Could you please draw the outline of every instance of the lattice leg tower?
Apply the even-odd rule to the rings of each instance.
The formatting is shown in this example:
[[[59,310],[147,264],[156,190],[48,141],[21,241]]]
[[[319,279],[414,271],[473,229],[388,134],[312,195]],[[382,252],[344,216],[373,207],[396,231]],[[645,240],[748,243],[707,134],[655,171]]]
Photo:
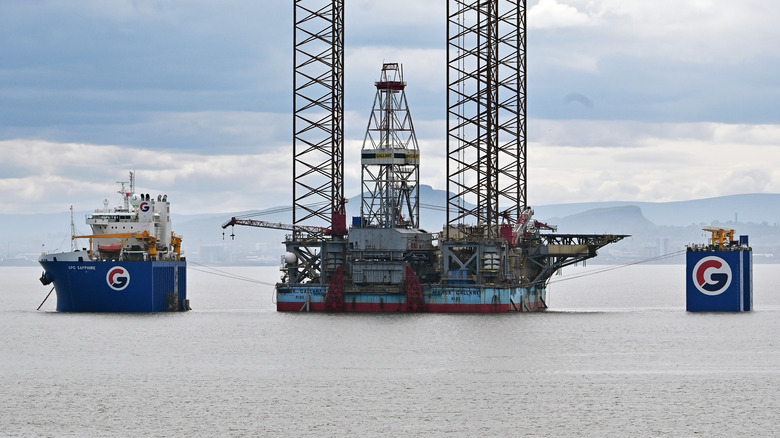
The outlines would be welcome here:
[[[474,234],[496,237],[501,216],[516,217],[526,204],[526,136],[525,113],[526,109],[525,50],[525,0],[447,0],[447,56],[448,60],[447,77],[448,88],[447,103],[447,156],[448,191],[446,240],[450,238],[450,226],[475,225]]]

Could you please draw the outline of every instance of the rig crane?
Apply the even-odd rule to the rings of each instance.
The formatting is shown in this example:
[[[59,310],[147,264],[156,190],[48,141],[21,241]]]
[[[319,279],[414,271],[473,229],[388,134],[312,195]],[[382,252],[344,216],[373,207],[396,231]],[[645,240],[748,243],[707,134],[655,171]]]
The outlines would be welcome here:
[[[232,227],[236,225],[283,230],[306,232],[311,236],[324,235],[329,235],[333,234],[330,228],[315,226],[296,225],[279,222],[273,222],[250,219],[240,219],[233,217],[222,225],[223,230],[230,226]],[[235,237],[234,233],[231,230],[231,238]]]

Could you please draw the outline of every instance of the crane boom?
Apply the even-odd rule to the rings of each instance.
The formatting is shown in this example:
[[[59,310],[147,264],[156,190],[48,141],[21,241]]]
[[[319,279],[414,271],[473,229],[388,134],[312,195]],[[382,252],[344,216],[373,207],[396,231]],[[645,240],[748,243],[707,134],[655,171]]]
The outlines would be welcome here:
[[[278,222],[273,222],[250,219],[237,219],[236,217],[232,217],[229,221],[225,222],[222,226],[223,230],[229,226],[233,226],[238,225],[255,227],[275,229],[294,231],[302,231],[311,234],[331,234],[331,230],[329,228],[314,226],[295,225]]]

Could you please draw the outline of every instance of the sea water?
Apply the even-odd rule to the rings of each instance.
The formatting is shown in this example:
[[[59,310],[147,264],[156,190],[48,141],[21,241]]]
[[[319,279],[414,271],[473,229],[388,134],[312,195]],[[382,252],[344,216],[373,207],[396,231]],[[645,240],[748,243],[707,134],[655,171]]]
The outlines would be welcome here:
[[[49,289],[38,284],[39,268],[0,268],[0,436],[550,436],[772,436],[778,433],[780,406],[780,269],[771,265],[754,265],[754,311],[740,314],[692,313],[685,312],[685,270],[683,265],[641,265],[615,269],[597,265],[566,269],[548,287],[548,312],[516,314],[336,314],[276,313],[271,284],[279,279],[278,267],[207,268],[191,264],[187,291],[194,311],[170,314],[57,314],[55,294],[36,312]],[[268,285],[239,280],[236,276],[260,280]]]

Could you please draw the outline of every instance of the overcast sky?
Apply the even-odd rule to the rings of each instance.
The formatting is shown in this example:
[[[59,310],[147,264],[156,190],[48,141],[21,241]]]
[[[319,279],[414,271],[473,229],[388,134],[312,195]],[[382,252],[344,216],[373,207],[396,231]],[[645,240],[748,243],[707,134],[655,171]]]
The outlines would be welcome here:
[[[99,208],[105,196],[114,201],[115,181],[127,180],[127,170],[136,169],[139,191],[168,194],[177,213],[230,212],[291,204],[292,122],[292,2],[231,0],[31,0],[0,2],[0,197],[0,213],[31,213]],[[528,2],[528,192],[531,205],[591,201],[674,201],[741,193],[779,193],[780,185],[780,2],[773,0],[541,0]],[[382,61],[403,63],[409,103],[421,147],[421,182],[443,190],[446,183],[442,164],[445,154],[445,1],[397,0],[391,2],[348,0],[346,6],[346,196],[358,195],[359,154]]]

